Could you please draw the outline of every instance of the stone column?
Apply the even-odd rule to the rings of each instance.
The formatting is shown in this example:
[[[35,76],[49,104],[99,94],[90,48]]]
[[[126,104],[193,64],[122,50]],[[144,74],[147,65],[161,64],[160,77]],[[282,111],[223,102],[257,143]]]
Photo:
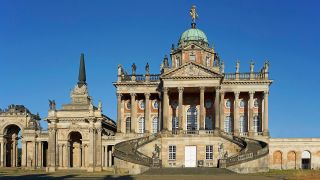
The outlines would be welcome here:
[[[221,90],[220,93],[221,98],[220,99],[220,127],[221,131],[224,131],[224,100],[225,92]]]
[[[254,135],[253,118],[253,113],[254,101],[253,103],[254,99],[254,93],[255,93],[254,91],[250,91],[249,94],[250,99],[249,100],[249,136],[253,136]]]
[[[168,115],[169,111],[169,102],[168,93],[168,89],[169,88],[165,87],[163,89],[163,131],[168,131],[169,113]]]
[[[96,165],[95,170],[98,171],[102,171],[102,137],[101,132],[102,134],[102,129],[100,126],[98,129],[97,127],[96,141],[95,148],[96,146],[95,152],[96,150]]]
[[[199,120],[200,124],[199,129],[202,130],[206,129],[204,127],[205,112],[204,109],[205,111],[204,104],[204,99],[205,87],[200,87],[200,122]]]
[[[17,160],[16,156],[17,158],[16,153],[16,136],[14,133],[13,137],[12,148],[12,156],[10,157],[12,157],[11,161],[12,163],[12,167],[16,167],[16,158]]]
[[[69,168],[71,167],[71,160],[70,162],[71,158],[71,152],[72,148],[70,142],[67,142],[66,147],[67,151],[66,149],[67,153],[67,163],[66,167]]]
[[[178,90],[179,94],[179,98],[178,102],[179,100],[178,104],[179,102],[178,107],[178,118],[179,130],[185,130],[185,124],[183,120],[183,93],[184,89],[183,87],[179,87]]]
[[[108,157],[109,160],[109,164],[108,162],[110,168],[112,165],[112,149],[110,149],[109,154],[109,159]]]
[[[33,162],[32,160],[33,164],[32,163],[34,169],[35,167],[36,169],[37,163],[36,164],[37,161],[37,145],[35,140],[34,139],[33,145],[34,149],[33,147],[34,151],[33,156]]]
[[[269,136],[268,121],[268,101],[269,91],[264,91],[264,103],[263,118],[263,135],[265,136]]]
[[[49,157],[49,169],[48,167],[49,172],[53,172],[56,171],[56,152],[57,154],[56,149],[56,130],[57,132],[55,125],[55,124],[52,125],[55,127],[50,127],[49,130],[48,147],[49,145],[48,149]]]
[[[26,156],[27,149],[26,151],[27,145],[25,140],[22,140],[22,150],[21,161],[21,165],[22,167],[26,167],[26,159],[27,161]],[[2,150],[3,150],[2,146],[1,149]]]
[[[234,135],[238,136],[239,134],[240,125],[239,118],[239,96],[240,92],[236,91],[235,93],[234,91],[234,98],[235,96],[234,105]]]
[[[95,134],[96,130],[93,123],[93,121],[92,119],[90,123],[89,134],[89,149],[88,158],[89,156],[88,160],[89,164],[88,170],[89,172],[93,172],[94,171],[95,163]]]
[[[0,166],[3,167],[3,142],[0,142]]]
[[[150,97],[150,93],[146,93],[144,94],[145,96],[145,106],[144,110],[145,126],[145,132],[147,133],[151,133],[152,131],[151,126],[152,124],[150,120],[150,105],[149,101]]]
[[[121,133],[122,131],[121,132],[122,126],[122,119],[121,112],[122,102],[121,104],[122,100],[121,99],[122,95],[121,93],[117,93],[117,133]],[[125,123],[124,124],[125,126]]]
[[[63,151],[62,144],[59,144],[59,167],[63,167]]]
[[[136,103],[137,105],[136,100],[136,94],[134,93],[129,94],[131,95],[131,133],[135,133],[136,131],[137,122],[136,117],[136,106],[137,108]]]
[[[68,143],[67,143],[63,145],[63,167],[68,167]]]
[[[214,109],[215,115],[215,124],[214,122],[215,127],[212,129],[214,129],[216,134],[217,134],[219,129],[220,129],[219,116],[220,118],[219,114],[220,115],[219,107],[220,99],[220,87],[217,87],[215,90],[215,96],[214,107],[215,111]]]

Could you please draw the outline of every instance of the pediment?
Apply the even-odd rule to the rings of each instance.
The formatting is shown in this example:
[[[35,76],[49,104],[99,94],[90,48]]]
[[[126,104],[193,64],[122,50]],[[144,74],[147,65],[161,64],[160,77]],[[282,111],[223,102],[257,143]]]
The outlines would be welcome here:
[[[164,79],[173,78],[221,78],[222,76],[218,73],[201,65],[194,62],[189,62],[177,68],[171,70],[165,73],[160,77]]]

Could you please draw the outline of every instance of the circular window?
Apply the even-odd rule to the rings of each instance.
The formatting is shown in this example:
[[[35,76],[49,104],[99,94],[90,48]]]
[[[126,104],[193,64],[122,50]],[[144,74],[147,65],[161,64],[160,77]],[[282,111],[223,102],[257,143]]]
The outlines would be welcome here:
[[[254,102],[254,107],[257,108],[259,107],[259,103],[258,99],[255,99]]]
[[[227,99],[225,104],[226,108],[230,108],[231,106],[231,100],[229,99]]]
[[[205,101],[205,107],[209,109],[210,108],[212,107],[212,101],[208,99]]]
[[[152,105],[153,105],[154,110],[155,109],[159,109],[158,108],[159,105],[157,100],[155,100]]]
[[[127,110],[128,109],[131,109],[131,102],[129,100],[126,105]]]
[[[140,109],[144,109],[145,108],[145,104],[143,100],[141,100],[140,102],[139,100],[139,105]]]
[[[171,105],[172,105],[173,108],[177,108],[178,106],[178,102],[177,101],[173,101]]]
[[[242,108],[244,108],[245,104],[245,102],[242,98],[239,103],[239,107]]]

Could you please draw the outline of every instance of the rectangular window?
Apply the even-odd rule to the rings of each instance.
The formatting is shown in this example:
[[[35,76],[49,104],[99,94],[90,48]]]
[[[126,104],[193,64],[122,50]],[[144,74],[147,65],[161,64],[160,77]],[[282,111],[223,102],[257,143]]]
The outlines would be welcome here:
[[[196,60],[196,56],[192,54],[190,54],[189,59],[190,57],[190,61],[195,61]]]
[[[174,145],[170,145],[169,148],[169,160],[176,160],[176,146]]]
[[[206,160],[213,160],[213,146],[211,145],[207,145],[206,148]]]

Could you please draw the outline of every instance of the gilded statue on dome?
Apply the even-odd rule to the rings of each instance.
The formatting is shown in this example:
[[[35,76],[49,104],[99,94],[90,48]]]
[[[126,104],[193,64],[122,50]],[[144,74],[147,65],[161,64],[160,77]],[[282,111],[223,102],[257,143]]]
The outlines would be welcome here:
[[[193,5],[190,10],[190,15],[192,19],[192,22],[195,23],[195,20],[198,19],[198,15],[196,11],[196,7],[197,6]]]

